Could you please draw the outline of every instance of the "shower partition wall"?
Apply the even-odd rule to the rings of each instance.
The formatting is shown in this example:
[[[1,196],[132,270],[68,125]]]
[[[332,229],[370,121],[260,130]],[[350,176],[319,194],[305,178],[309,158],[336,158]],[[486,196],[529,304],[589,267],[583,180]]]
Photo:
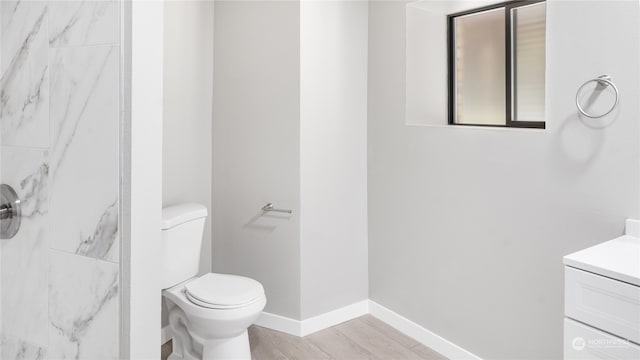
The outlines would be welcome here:
[[[121,1],[4,1],[0,1],[0,142],[0,180],[14,189],[21,200],[21,225],[15,237],[0,240],[0,359],[117,359],[119,355],[119,296],[120,220],[119,159],[121,79],[120,53]]]

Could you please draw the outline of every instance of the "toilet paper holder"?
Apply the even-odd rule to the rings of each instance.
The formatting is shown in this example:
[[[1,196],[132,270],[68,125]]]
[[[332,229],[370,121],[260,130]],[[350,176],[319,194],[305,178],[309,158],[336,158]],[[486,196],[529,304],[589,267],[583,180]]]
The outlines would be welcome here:
[[[262,207],[261,210],[264,212],[276,212],[283,213],[292,214],[292,210],[274,208],[274,206],[272,203],[268,203]]]

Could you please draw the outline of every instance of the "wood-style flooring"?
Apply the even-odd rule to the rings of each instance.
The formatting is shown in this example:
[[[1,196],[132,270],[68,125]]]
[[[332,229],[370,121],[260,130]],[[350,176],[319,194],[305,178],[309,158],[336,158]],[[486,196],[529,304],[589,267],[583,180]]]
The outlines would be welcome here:
[[[355,319],[315,333],[302,338],[257,326],[250,326],[249,331],[249,337],[251,348],[252,360],[319,360],[323,359],[350,360],[370,359],[375,360],[442,360],[446,358],[370,315],[366,315]],[[166,360],[171,351],[171,341],[162,347],[162,360]]]

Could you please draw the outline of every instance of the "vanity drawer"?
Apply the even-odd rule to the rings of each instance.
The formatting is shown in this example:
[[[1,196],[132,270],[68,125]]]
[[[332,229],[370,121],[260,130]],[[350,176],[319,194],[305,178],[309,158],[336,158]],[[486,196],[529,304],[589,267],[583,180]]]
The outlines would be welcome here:
[[[640,359],[640,346],[630,342],[598,330],[570,319],[565,318],[564,323],[564,360],[575,360],[582,359],[587,360],[606,359],[635,360]]]
[[[640,343],[640,287],[569,267],[565,267],[565,316],[574,319],[599,329],[636,343]]]

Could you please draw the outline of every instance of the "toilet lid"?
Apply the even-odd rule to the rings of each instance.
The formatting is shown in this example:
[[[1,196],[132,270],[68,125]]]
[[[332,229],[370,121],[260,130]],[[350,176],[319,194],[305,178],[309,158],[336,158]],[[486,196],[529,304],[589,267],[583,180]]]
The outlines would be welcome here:
[[[249,304],[258,300],[264,296],[264,290],[262,286],[258,281],[248,278],[240,276],[223,274],[209,273],[189,282],[185,286],[185,291],[187,298],[197,305],[213,308],[231,308]]]

